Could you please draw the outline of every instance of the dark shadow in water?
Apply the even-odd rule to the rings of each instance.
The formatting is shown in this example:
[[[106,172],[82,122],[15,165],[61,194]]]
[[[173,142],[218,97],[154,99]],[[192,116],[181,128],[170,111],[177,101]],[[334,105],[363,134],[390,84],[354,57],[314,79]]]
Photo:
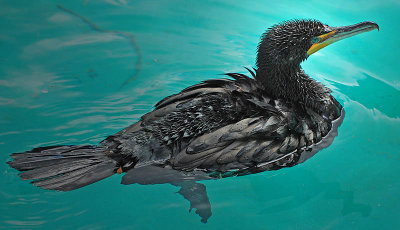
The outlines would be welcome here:
[[[357,81],[358,86],[349,86],[338,83],[333,81],[329,81],[341,92],[352,100],[360,103],[364,106],[369,109],[376,109],[380,111],[389,117],[394,118],[400,118],[400,91],[392,86],[382,81],[371,76],[366,73],[362,74],[366,77]]]
[[[136,68],[135,71],[120,87],[121,88],[128,84],[132,81],[136,79],[140,72],[141,68],[142,57],[139,46],[138,46],[136,42],[133,34],[126,32],[119,31],[115,30],[106,30],[99,27],[90,21],[86,18],[67,8],[59,4],[56,4],[58,8],[63,11],[79,18],[84,22],[89,25],[92,29],[98,32],[114,34],[121,36],[129,40],[130,43],[135,50],[137,54]]]
[[[149,165],[143,167],[130,169],[123,177],[121,183],[126,185],[135,183],[143,185],[158,184],[170,183],[181,188],[177,193],[181,194],[184,198],[190,202],[190,207],[189,211],[196,209],[195,213],[202,217],[201,222],[206,223],[209,217],[212,215],[211,208],[205,185],[195,182],[199,180],[204,180],[213,179],[203,172],[190,172],[186,173],[181,171]]]

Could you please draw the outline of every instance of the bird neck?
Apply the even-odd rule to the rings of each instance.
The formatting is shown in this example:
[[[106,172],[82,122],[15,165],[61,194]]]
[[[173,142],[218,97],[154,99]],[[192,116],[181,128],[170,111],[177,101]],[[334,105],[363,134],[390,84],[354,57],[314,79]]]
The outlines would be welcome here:
[[[298,103],[306,107],[310,107],[315,110],[319,110],[321,106],[323,106],[326,100],[330,95],[330,90],[320,83],[311,78],[306,74],[305,74],[300,65],[295,65],[292,64],[286,65],[259,67],[256,76],[256,81],[258,81],[263,89],[271,96],[275,98],[280,98],[297,104]]]

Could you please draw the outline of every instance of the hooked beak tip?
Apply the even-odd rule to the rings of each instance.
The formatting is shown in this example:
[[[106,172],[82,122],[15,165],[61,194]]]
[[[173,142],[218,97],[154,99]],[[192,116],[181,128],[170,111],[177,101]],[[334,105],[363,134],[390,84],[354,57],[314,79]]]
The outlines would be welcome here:
[[[379,31],[380,29],[378,24],[372,21],[368,21],[364,23],[369,23],[370,24],[374,27]]]

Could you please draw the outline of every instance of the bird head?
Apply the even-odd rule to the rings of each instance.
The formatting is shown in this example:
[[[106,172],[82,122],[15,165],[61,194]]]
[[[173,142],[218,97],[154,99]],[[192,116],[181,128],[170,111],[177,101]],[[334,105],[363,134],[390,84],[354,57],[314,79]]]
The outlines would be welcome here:
[[[257,63],[257,68],[276,68],[276,66],[299,66],[301,62],[308,58],[312,54],[325,47],[335,42],[352,36],[379,28],[376,23],[368,21],[349,26],[339,27],[332,27],[315,20],[291,20],[275,25],[267,30],[262,36],[261,41],[258,46]]]

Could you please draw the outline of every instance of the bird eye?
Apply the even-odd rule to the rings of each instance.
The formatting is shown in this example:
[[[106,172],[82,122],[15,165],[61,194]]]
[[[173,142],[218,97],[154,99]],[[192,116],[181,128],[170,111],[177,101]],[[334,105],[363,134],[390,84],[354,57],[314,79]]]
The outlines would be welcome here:
[[[320,40],[320,38],[318,37],[314,37],[311,41],[312,44],[318,43]]]

